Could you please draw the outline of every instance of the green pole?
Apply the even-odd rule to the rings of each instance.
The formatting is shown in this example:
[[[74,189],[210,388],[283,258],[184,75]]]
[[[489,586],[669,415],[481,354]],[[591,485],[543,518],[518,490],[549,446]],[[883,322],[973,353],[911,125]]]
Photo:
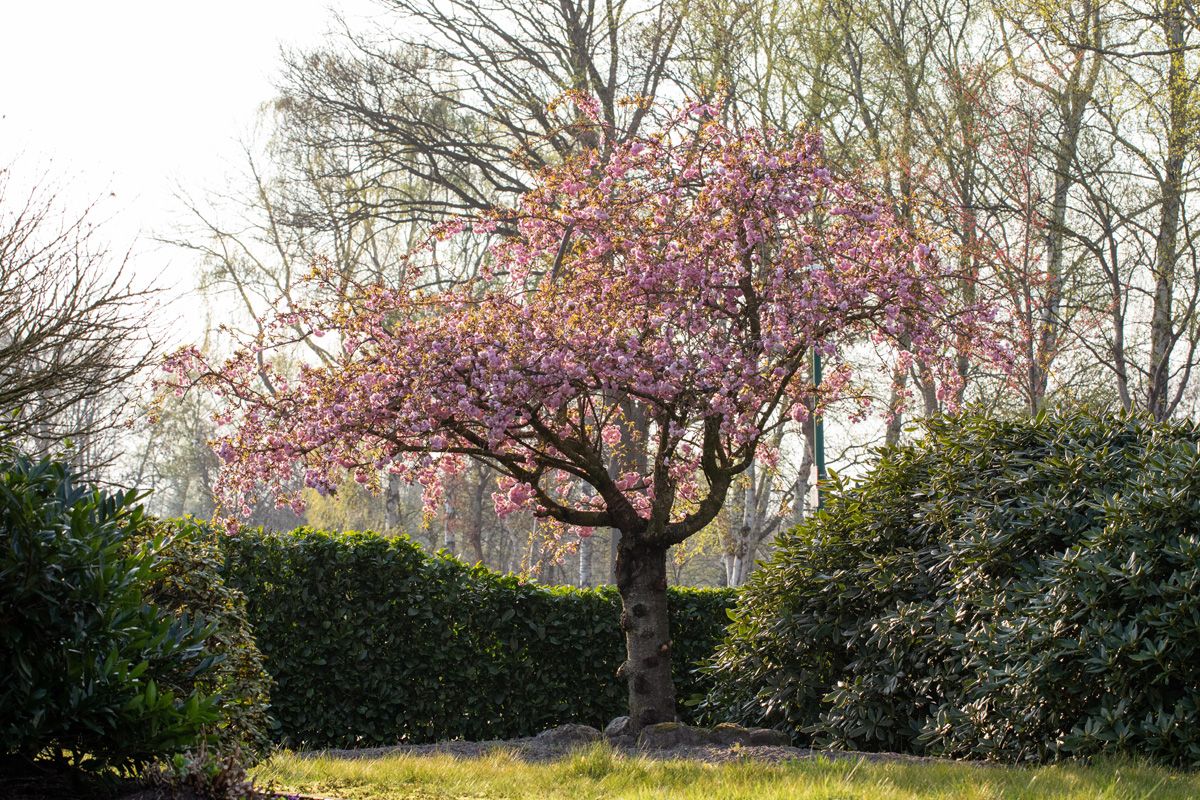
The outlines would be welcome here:
[[[816,481],[817,509],[823,508],[823,494],[822,487],[826,478],[824,444],[823,420],[814,405],[813,421],[814,429],[813,443],[816,472]],[[819,389],[822,381],[822,365],[821,356],[818,348],[814,345],[812,372],[814,387]]]

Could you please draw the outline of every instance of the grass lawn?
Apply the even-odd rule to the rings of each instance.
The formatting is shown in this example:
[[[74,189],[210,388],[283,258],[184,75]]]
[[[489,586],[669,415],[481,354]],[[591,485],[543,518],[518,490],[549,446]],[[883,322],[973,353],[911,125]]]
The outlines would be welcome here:
[[[1013,798],[1075,800],[1164,798],[1200,798],[1200,774],[1177,772],[1134,764],[1111,763],[1092,766],[1058,766],[1030,769],[954,764],[877,764],[819,760],[776,765],[746,762],[712,765],[683,761],[658,761],[620,756],[601,744],[555,763],[527,764],[502,751],[474,760],[456,760],[448,756],[394,756],[377,759],[300,758],[288,753],[276,755],[254,771],[257,782],[285,790],[356,800],[406,800],[518,798],[647,798],[678,798],[682,800],[876,800],[941,798],[971,800],[997,800]]]

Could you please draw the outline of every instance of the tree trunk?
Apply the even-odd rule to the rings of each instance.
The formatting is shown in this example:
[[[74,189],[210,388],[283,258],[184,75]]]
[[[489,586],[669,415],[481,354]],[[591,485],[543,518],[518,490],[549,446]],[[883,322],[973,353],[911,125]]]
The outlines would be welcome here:
[[[722,554],[721,559],[723,570],[724,587],[735,587],[739,585],[737,576],[740,571],[743,557],[742,550],[747,532],[743,531],[733,534],[729,550]]]
[[[1053,148],[1054,178],[1050,215],[1046,229],[1046,268],[1043,300],[1037,314],[1034,353],[1029,365],[1029,394],[1030,410],[1035,413],[1044,407],[1048,392],[1051,366],[1059,351],[1063,324],[1062,309],[1067,280],[1065,255],[1068,242],[1068,214],[1071,191],[1076,184],[1075,164],[1078,155],[1085,114],[1092,102],[1100,64],[1099,46],[1101,33],[1099,4],[1087,3],[1085,7],[1088,20],[1082,33],[1086,41],[1072,52],[1075,61],[1056,99],[1060,132]]]
[[[904,400],[904,395],[909,379],[908,370],[897,365],[892,371],[892,387],[887,409],[889,416],[886,427],[885,438],[885,445],[889,447],[899,444],[903,428],[905,412],[899,408]],[[812,448],[812,437],[806,430],[812,427],[805,425],[806,435],[810,451]],[[902,343],[902,347],[908,347],[910,343],[906,338]]]
[[[733,577],[731,585],[740,587],[747,571],[746,562],[752,558],[752,553],[757,543],[757,538],[761,536],[760,493],[769,493],[770,489],[769,481],[764,481],[759,485],[760,478],[756,462],[752,461],[746,473],[746,487],[743,503],[743,523],[733,562]]]
[[[1163,23],[1166,41],[1171,50],[1167,75],[1169,116],[1168,121],[1166,162],[1161,183],[1161,214],[1155,245],[1155,285],[1151,329],[1150,361],[1148,367],[1148,409],[1156,420],[1166,420],[1171,414],[1174,406],[1169,397],[1172,352],[1177,336],[1174,324],[1174,304],[1178,242],[1182,204],[1183,171],[1187,152],[1188,97],[1190,90],[1184,64],[1184,22],[1180,3],[1168,4]]]
[[[735,573],[734,578],[735,582],[732,586],[741,587],[746,583],[754,564],[754,559],[757,548],[757,541],[751,540],[747,544],[745,553],[741,555],[739,559],[735,560]]]
[[[457,554],[456,549],[457,547],[453,530],[451,523],[451,517],[452,511],[449,499],[444,501],[444,526],[443,530],[444,540],[444,549],[448,551],[453,555]]]
[[[610,537],[610,551],[609,562],[611,569],[610,581],[614,584],[618,583],[618,569],[617,565],[618,561],[619,543],[621,538],[621,534],[619,530],[615,528],[609,528],[608,530]]]
[[[480,564],[484,563],[484,556],[482,540],[484,499],[488,488],[488,474],[482,466],[478,466],[475,471],[477,480],[473,488],[471,499],[470,521],[469,526],[465,533],[470,554],[475,563]]]
[[[801,425],[801,434],[803,438],[802,451],[802,456],[793,487],[793,494],[791,516],[789,527],[800,524],[806,516],[807,506],[812,485],[810,480],[815,470],[815,431],[812,425]]]
[[[675,692],[671,671],[671,646],[667,598],[666,547],[649,543],[622,532],[616,563],[617,585],[622,601],[621,627],[625,636],[627,659],[617,674],[627,679],[630,715],[634,729],[661,722],[676,721]]]
[[[387,481],[384,491],[384,532],[389,535],[397,531],[400,526],[401,510],[401,478],[395,475],[388,474]]]
[[[583,588],[590,587],[592,582],[591,578],[592,568],[592,536],[580,537],[578,552],[579,561],[578,564],[578,587]]]

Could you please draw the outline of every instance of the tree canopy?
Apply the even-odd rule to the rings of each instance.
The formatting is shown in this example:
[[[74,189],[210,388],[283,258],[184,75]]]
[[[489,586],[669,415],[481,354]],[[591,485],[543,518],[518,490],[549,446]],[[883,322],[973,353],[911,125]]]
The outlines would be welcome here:
[[[947,352],[962,348],[988,314],[981,308],[954,307],[941,287],[951,278],[929,246],[915,239],[881,201],[826,168],[819,136],[782,137],[769,131],[735,132],[718,123],[714,107],[690,104],[660,131],[630,140],[612,142],[591,98],[571,98],[596,129],[601,145],[546,170],[516,207],[446,224],[413,258],[436,258],[439,244],[454,237],[512,228],[494,244],[480,277],[445,290],[363,285],[344,300],[291,308],[263,328],[266,332],[222,365],[209,365],[197,351],[180,352],[171,363],[182,384],[197,382],[225,396],[228,433],[220,442],[223,492],[235,502],[272,492],[279,503],[300,503],[295,481],[331,493],[346,476],[372,486],[386,469],[422,483],[431,503],[440,497],[441,479],[462,469],[468,458],[487,463],[505,477],[494,502],[501,513],[525,507],[564,526],[620,530],[616,575],[625,605],[631,709],[638,724],[674,719],[666,606],[665,549],[701,530],[721,509],[734,479],[765,453],[764,437],[790,419],[803,419],[816,390],[803,368],[814,346],[835,358],[840,346],[871,335],[942,371],[950,393],[957,373]],[[291,376],[272,373],[262,352],[294,341],[296,325],[341,343],[336,357]],[[852,393],[852,375],[843,363],[820,388],[821,401]],[[607,456],[616,448],[635,449],[644,468],[612,474]]]

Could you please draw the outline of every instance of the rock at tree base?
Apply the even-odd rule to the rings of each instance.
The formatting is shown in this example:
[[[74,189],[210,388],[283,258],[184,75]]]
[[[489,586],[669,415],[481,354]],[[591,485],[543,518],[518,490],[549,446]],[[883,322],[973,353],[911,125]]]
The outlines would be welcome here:
[[[563,724],[539,733],[535,738],[540,743],[555,747],[568,747],[592,743],[600,740],[603,734],[597,729],[588,725],[576,724]]]
[[[610,721],[603,731],[605,738],[612,738],[630,735],[633,733],[631,726],[631,718],[628,716],[619,716]]]
[[[685,746],[704,746],[712,743],[711,733],[708,729],[694,727],[676,722],[664,722],[643,727],[638,738],[638,748],[649,750],[668,749]]]
[[[638,738],[638,748],[645,750],[657,750],[681,747],[696,747],[713,746],[728,747],[733,745],[752,746],[788,746],[791,742],[785,733],[765,728],[745,728],[732,724],[724,723],[713,728],[694,727],[679,723],[667,722],[644,727]]]
[[[747,728],[728,723],[721,723],[712,730],[716,743],[727,745],[738,744],[745,746],[791,746],[790,738],[784,733],[770,728]]]

